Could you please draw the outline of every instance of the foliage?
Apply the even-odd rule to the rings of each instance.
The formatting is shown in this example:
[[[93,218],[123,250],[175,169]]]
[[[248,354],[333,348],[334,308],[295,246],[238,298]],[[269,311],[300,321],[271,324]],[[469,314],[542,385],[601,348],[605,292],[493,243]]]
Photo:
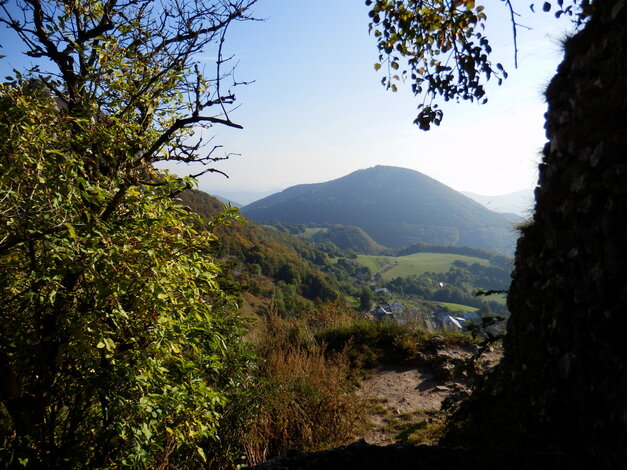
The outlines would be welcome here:
[[[325,267],[325,271],[331,274],[336,279],[342,282],[354,284],[355,279],[361,283],[370,281],[372,275],[372,271],[368,266],[364,266],[355,260],[341,257],[343,258],[337,258],[335,263],[330,264]]]
[[[347,356],[342,350],[329,355],[323,346],[314,339],[315,332],[321,327],[352,320],[348,314],[336,306],[331,304],[320,307],[316,313],[306,319],[283,320],[274,312],[266,317],[260,335],[255,342],[258,355],[266,359],[259,371],[260,380],[255,399],[256,406],[255,417],[250,424],[250,431],[244,444],[249,463],[254,464],[277,455],[282,455],[291,449],[314,451],[344,444],[353,438],[365,425],[364,404],[353,395],[354,386]]]
[[[331,256],[337,256],[347,250],[351,250],[359,253],[374,254],[378,254],[386,249],[377,243],[364,231],[358,227],[335,224],[293,224],[275,220],[268,223],[273,227],[281,231],[295,235]]]
[[[247,379],[250,357],[238,343],[241,328],[228,299],[215,281],[219,270],[212,257],[215,236],[193,215],[180,207],[170,197],[195,183],[191,178],[180,179],[154,169],[153,164],[163,160],[211,162],[217,157],[199,155],[200,141],[189,140],[193,123],[236,125],[226,118],[204,114],[214,105],[222,111],[234,96],[221,94],[218,84],[195,72],[193,55],[207,45],[221,41],[228,23],[242,18],[250,2],[205,4],[174,1],[156,6],[148,2],[42,2],[35,0],[1,7],[0,21],[11,27],[25,44],[30,57],[48,59],[45,65],[57,70],[45,75],[36,69],[0,86],[0,183],[2,198],[0,217],[0,297],[2,304],[0,354],[3,463],[38,468],[199,466],[217,443],[222,415]]]
[[[361,311],[368,312],[372,308],[372,304],[374,297],[372,290],[365,286],[364,286],[361,291],[359,298],[360,303],[359,304],[359,310]]]
[[[98,217],[99,202],[111,198],[116,188],[107,178],[100,182],[90,177],[82,155],[73,151],[72,126],[78,123],[59,114],[48,96],[31,96],[18,88],[3,88],[2,168],[4,249],[0,267],[2,274],[2,349],[4,373],[12,389],[2,397],[12,422],[16,458],[53,462],[72,457],[71,461],[104,464],[149,462],[170,448],[193,447],[202,439],[216,436],[219,412],[227,397],[214,387],[217,380],[225,380],[226,342],[236,338],[235,319],[220,312],[221,296],[214,279],[218,269],[207,254],[215,237],[191,228],[192,217],[163,196],[163,191],[147,187],[131,188],[110,218]],[[113,134],[107,136],[108,146],[122,146]]]
[[[405,277],[397,277],[382,285],[392,292],[409,296],[415,296],[423,299],[435,301],[439,303],[452,303],[475,307],[484,310],[504,313],[506,309],[503,303],[490,298],[486,301],[476,296],[476,289],[473,285],[474,277],[467,271],[454,268],[443,276],[430,273],[419,275],[412,275]]]
[[[247,221],[243,223],[215,228],[220,240],[217,255],[224,260],[228,259],[238,263],[237,270],[248,273],[248,286],[255,281],[250,278],[260,274],[271,277],[277,285],[276,295],[282,298],[276,298],[282,313],[288,313],[290,309],[283,309],[282,300],[291,288],[295,294],[310,300],[332,301],[338,298],[338,287],[333,278],[320,272],[319,268],[328,264],[328,258],[321,252],[290,234],[255,224]],[[190,209],[200,214],[204,220],[210,221],[225,207],[217,199],[196,190],[180,193],[181,201]],[[299,303],[298,299],[290,300]]]
[[[398,82],[410,78],[413,94],[425,94],[428,99],[440,94],[446,102],[452,99],[486,102],[484,84],[493,74],[500,83],[507,75],[500,63],[493,65],[488,58],[492,48],[483,33],[486,17],[483,6],[475,4],[474,0],[446,0],[435,1],[413,0],[394,2],[383,0],[367,0],[366,5],[372,5],[370,15],[372,19],[371,30],[376,38],[380,53],[379,62],[374,65],[377,70],[386,64],[388,71],[381,81],[385,86],[396,92]],[[418,106],[419,112],[415,122],[421,129],[428,130],[431,124],[440,125],[442,113],[437,104],[423,103]],[[402,57],[407,58],[407,65],[403,66],[400,61]]]
[[[437,253],[429,253],[426,248],[418,253],[395,257],[373,256],[359,255],[358,261],[376,271],[381,286],[386,288],[395,295],[406,297],[417,297],[442,303],[447,302],[480,308],[485,311],[492,310],[505,313],[504,302],[489,297],[485,299],[477,297],[477,290],[506,290],[510,282],[511,261],[507,258],[474,249],[474,253],[492,260],[447,253],[446,247],[432,247]],[[451,251],[466,252],[466,249],[456,249],[451,246]],[[473,250],[469,249],[468,253],[473,253]]]
[[[475,342],[471,336],[463,333],[449,332],[433,332],[416,326],[409,322],[402,324],[390,321],[376,321],[365,319],[356,319],[352,321],[328,326],[316,331],[315,336],[316,341],[326,345],[327,353],[343,351],[351,362],[351,367],[357,372],[385,364],[415,364],[421,361],[421,353],[427,349],[435,349],[450,346],[468,346]]]
[[[483,6],[472,0],[366,0],[365,4],[371,7],[369,14],[371,19],[370,30],[375,36],[380,54],[374,70],[384,69],[386,73],[382,79],[382,84],[393,91],[397,91],[397,83],[409,81],[413,94],[423,96],[423,101],[418,107],[418,115],[414,122],[423,130],[429,130],[432,124],[439,125],[444,114],[435,100],[438,96],[445,100],[487,102],[485,83],[494,76],[500,86],[507,73],[500,63],[495,64],[490,60],[492,49],[488,38],[484,33],[486,18]],[[580,22],[590,13],[590,2],[586,0],[557,1],[556,16],[570,15]],[[512,24],[514,41],[514,54],[517,55],[516,42],[517,31],[516,14],[510,0],[500,0],[508,9]],[[550,11],[553,3],[545,1],[542,6],[542,11]]]
[[[314,234],[310,239],[315,243],[323,243],[328,242],[333,244],[342,250],[351,250],[360,253],[365,253],[372,254],[379,253],[386,248],[378,244],[362,229],[357,227],[338,225],[332,225],[325,231]]]
[[[414,360],[423,343],[430,335],[427,331],[418,329],[388,321],[373,321],[364,319],[341,325],[328,327],[319,331],[316,335],[317,340],[327,345],[327,350],[331,352],[336,351],[346,351],[353,367],[357,369],[370,368],[383,363],[402,363]]]

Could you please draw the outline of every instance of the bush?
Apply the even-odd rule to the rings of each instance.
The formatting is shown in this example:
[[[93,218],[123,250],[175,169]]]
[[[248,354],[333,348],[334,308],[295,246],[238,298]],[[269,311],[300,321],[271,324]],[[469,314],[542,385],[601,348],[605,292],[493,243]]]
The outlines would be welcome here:
[[[317,333],[316,338],[319,342],[326,344],[328,352],[346,351],[354,368],[372,368],[379,364],[392,362],[397,363],[410,362],[415,359],[423,342],[432,335],[425,330],[418,329],[405,325],[401,325],[388,321],[373,321],[364,319],[356,321],[350,324],[324,329]]]
[[[159,184],[117,188],[117,179],[98,172],[84,161],[83,145],[96,145],[101,153],[127,157],[123,135],[114,124],[78,134],[76,129],[90,121],[61,115],[49,95],[36,93],[27,86],[1,86],[0,91],[1,192],[4,198],[0,256],[0,365],[3,387],[0,399],[1,460],[5,463],[41,468],[116,468],[120,466],[196,465],[205,460],[204,444],[218,439],[222,411],[233,393],[231,368],[242,329],[233,305],[215,281],[220,269],[211,257],[215,235],[199,228],[201,222],[165,195],[188,183],[162,175]]]

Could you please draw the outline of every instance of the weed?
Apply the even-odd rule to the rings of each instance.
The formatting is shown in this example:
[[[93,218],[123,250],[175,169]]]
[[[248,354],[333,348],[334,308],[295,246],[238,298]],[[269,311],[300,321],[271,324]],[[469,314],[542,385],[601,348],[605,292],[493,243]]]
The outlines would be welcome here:
[[[425,414],[420,410],[416,410],[412,412],[396,415],[392,415],[386,418],[386,431],[394,435],[397,441],[408,442],[415,444],[424,444],[435,445],[443,435],[445,427],[444,420],[441,413],[437,413],[431,417],[432,413]]]
[[[427,347],[437,347],[457,345],[469,345],[473,343],[473,339],[469,335],[461,333],[445,332],[434,333],[410,324],[400,325],[393,322],[385,321],[378,322],[363,319],[335,327],[323,329],[314,335],[318,342],[326,344],[328,351],[340,351],[347,350],[353,368],[362,369],[375,367],[380,364],[391,363],[401,364],[414,362],[418,360],[423,349]]]
[[[256,346],[259,355],[265,359],[260,369],[260,378],[257,394],[258,408],[245,447],[249,463],[254,464],[275,456],[284,454],[291,449],[314,451],[346,443],[365,427],[366,418],[364,402],[355,397],[353,384],[350,378],[349,361],[345,351],[328,352],[315,338],[306,320],[284,320],[276,316],[269,316],[265,323],[265,334],[261,335]]]

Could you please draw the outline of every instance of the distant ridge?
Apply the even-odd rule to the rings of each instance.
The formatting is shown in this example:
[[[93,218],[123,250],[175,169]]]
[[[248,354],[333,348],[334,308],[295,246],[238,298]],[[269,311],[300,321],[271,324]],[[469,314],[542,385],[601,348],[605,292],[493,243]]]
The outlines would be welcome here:
[[[218,190],[208,187],[201,187],[200,190],[209,194],[214,194],[215,197],[221,200],[232,201],[237,201],[236,207],[242,207],[250,203],[272,194],[281,190],[279,189],[259,191],[249,190],[236,190],[222,189]]]
[[[225,204],[229,204],[233,207],[238,207],[238,208],[243,206],[243,204],[233,200],[217,195],[213,195],[211,196],[217,199],[221,202]]]
[[[523,218],[527,218],[533,213],[534,203],[534,194],[532,190],[523,189],[518,191],[506,194],[493,196],[487,196],[469,192],[461,192],[490,210],[497,212],[515,214]]]
[[[418,242],[442,245],[475,247],[512,255],[516,236],[511,223],[503,216],[489,210],[462,194],[425,175],[413,170],[388,166],[378,166],[357,171],[338,179],[323,183],[296,185],[252,203],[242,209],[243,214],[257,222],[277,221],[298,224],[334,224],[359,226],[378,243],[387,247],[396,248]]]

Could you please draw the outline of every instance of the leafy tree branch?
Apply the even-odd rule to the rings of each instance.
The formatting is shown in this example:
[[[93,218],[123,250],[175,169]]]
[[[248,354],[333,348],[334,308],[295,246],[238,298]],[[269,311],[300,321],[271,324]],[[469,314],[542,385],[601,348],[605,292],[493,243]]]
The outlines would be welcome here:
[[[246,384],[246,350],[238,343],[241,327],[231,301],[215,280],[220,270],[213,258],[215,238],[211,227],[180,206],[173,196],[196,182],[155,169],[153,164],[162,160],[204,164],[204,171],[221,171],[211,166],[230,154],[218,155],[219,144],[205,152],[203,139],[194,137],[195,127],[221,125],[241,128],[226,115],[236,98],[230,90],[222,96],[216,83],[225,76],[206,77],[199,72],[197,54],[209,47],[218,47],[229,22],[246,20],[254,0],[233,2],[189,0],[155,2],[146,0],[70,2],[26,0],[14,4],[0,3],[0,21],[11,28],[33,58],[48,59],[30,71],[15,71],[15,78],[0,85],[0,303],[2,385],[0,391],[1,463],[32,468],[99,468],[175,466],[199,466],[218,443],[219,428],[227,402],[239,392],[235,384]]]
[[[489,39],[484,32],[487,18],[484,6],[473,0],[366,0],[366,5],[370,6],[370,31],[375,37],[380,54],[374,69],[379,70],[385,66],[386,72],[381,81],[384,86],[392,91],[397,91],[399,83],[409,82],[414,95],[423,97],[423,101],[418,106],[418,115],[414,121],[422,130],[429,130],[432,124],[439,125],[444,115],[437,100],[487,103],[485,84],[494,77],[499,85],[507,78],[507,73],[502,64],[491,60],[492,49]],[[557,0],[556,16],[570,15],[576,23],[582,24],[589,15],[592,8],[587,0],[566,2],[562,0]],[[517,14],[511,0],[501,0],[507,9],[511,23],[514,43],[514,60],[517,67],[518,45],[517,29],[522,26],[516,21]],[[551,2],[544,2],[542,9],[549,12],[552,7]]]

